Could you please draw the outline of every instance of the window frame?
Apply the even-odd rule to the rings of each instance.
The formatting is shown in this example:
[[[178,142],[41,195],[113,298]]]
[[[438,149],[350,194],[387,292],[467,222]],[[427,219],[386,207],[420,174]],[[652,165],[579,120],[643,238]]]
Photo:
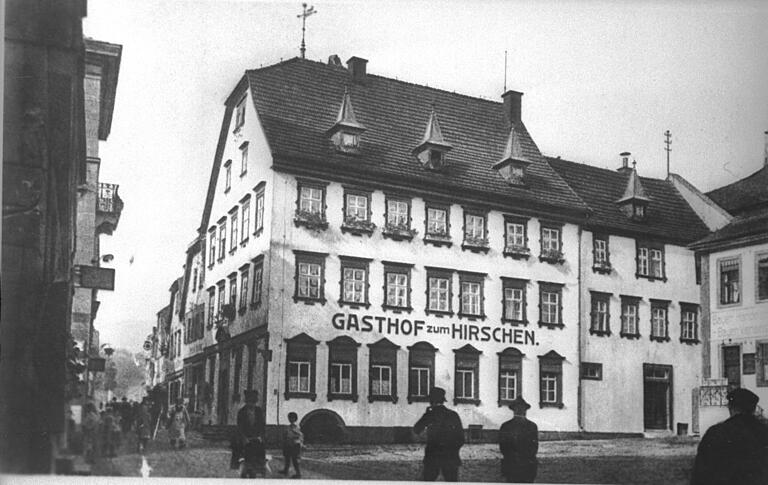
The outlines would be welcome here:
[[[590,324],[589,331],[590,335],[601,336],[611,336],[610,319],[610,301],[613,294],[609,293],[596,291],[590,291],[591,298],[590,307]],[[600,314],[599,307],[601,303],[605,305],[605,323],[604,328],[602,328],[601,322],[595,320]]]
[[[237,310],[237,305],[238,289],[237,284],[238,276],[238,272],[233,272],[228,275],[227,281],[228,279],[229,299],[228,304],[232,305],[233,309]]]
[[[384,337],[376,342],[367,345],[369,349],[368,380],[368,402],[383,401],[397,403],[398,399],[397,376],[397,355],[400,347]],[[390,395],[374,394],[373,389],[374,374],[373,369],[374,366],[384,366],[390,368]]]
[[[231,175],[232,159],[228,160],[224,163],[225,173],[225,183],[224,194],[228,193],[231,189]]]
[[[411,302],[412,283],[411,276],[413,264],[387,261],[382,261],[383,269],[383,300],[382,309],[386,311],[388,310],[397,313],[405,311],[409,313],[413,310]],[[388,274],[406,274],[406,306],[393,305],[389,304],[387,296],[388,294]]]
[[[755,345],[755,365],[756,369],[755,378],[757,387],[768,387],[768,340],[756,340]]]
[[[453,301],[453,274],[456,270],[438,267],[425,266],[426,273],[425,304],[425,314],[440,316],[454,316],[452,303]],[[442,279],[448,281],[447,293],[447,301],[448,305],[446,310],[434,309],[431,308],[431,292],[432,288],[431,283],[431,279]]]
[[[240,202],[241,222],[240,220],[241,229],[240,242],[241,248],[245,246],[249,240],[250,228],[250,221],[251,195],[247,194]]]
[[[351,308],[359,308],[363,307],[367,309],[370,307],[369,289],[370,287],[370,262],[373,260],[369,258],[363,258],[338,255],[340,263],[339,298],[338,302],[339,306],[347,306]],[[345,299],[346,294],[345,289],[345,283],[346,281],[344,277],[345,269],[364,270],[363,289],[362,287],[363,301],[359,302],[349,301]]]
[[[208,288],[208,308],[206,313],[207,317],[207,328],[210,329],[214,327],[216,316],[215,308],[216,304],[216,286],[214,285]]]
[[[600,381],[603,380],[603,363],[586,362],[582,361],[580,368],[580,379],[585,380],[596,380]]]
[[[284,394],[285,400],[294,399],[308,399],[314,402],[317,396],[316,391],[316,376],[317,354],[317,347],[320,342],[310,337],[306,333],[302,333],[292,338],[285,339],[286,345],[285,389]],[[308,379],[309,387],[308,391],[302,391],[301,389],[294,391],[290,391],[290,367],[291,363],[308,363],[309,371]]]
[[[467,344],[458,349],[454,349],[454,405],[465,404],[471,404],[477,406],[481,405],[479,383],[480,379],[479,364],[479,358],[482,352],[469,344]],[[460,374],[468,372],[472,377],[472,396],[466,396],[466,390],[463,379],[460,382]],[[459,396],[460,387],[463,390],[465,395]]]
[[[650,340],[660,342],[670,342],[669,331],[669,306],[671,302],[668,300],[654,299],[650,299]],[[658,309],[664,310],[664,335],[654,335],[654,310]]]
[[[226,250],[227,222],[227,217],[225,216],[218,221],[218,238],[219,252],[217,261],[221,263],[224,259],[227,249]]]
[[[679,339],[681,343],[692,344],[696,344],[700,343],[699,336],[699,323],[700,319],[699,314],[699,305],[694,303],[680,302],[679,306],[680,310],[680,337]],[[693,336],[686,336],[686,325],[692,323],[685,320],[686,314],[693,314]]]
[[[743,277],[741,255],[737,255],[735,256],[730,256],[717,259],[717,303],[718,307],[733,307],[742,305],[743,295],[742,275]],[[735,263],[737,274],[737,278],[735,282],[736,286],[737,297],[736,301],[724,301],[723,272],[723,266],[728,263]]]
[[[483,208],[463,207],[462,222],[462,243],[461,247],[463,251],[467,250],[478,253],[487,253],[490,248],[489,243],[488,210]],[[470,218],[476,218],[482,220],[482,237],[468,235],[468,222]]]
[[[240,100],[237,104],[235,108],[235,125],[232,133],[238,133],[242,127],[245,123],[245,116],[247,95],[246,93]]]
[[[248,165],[248,156],[249,142],[245,140],[239,147],[241,154],[241,168],[240,177],[246,176]]]
[[[518,349],[514,347],[508,347],[497,353],[498,359],[498,383],[497,387],[498,397],[497,401],[498,407],[507,406],[518,396],[522,396],[523,384],[522,379],[523,373],[522,362],[525,355]],[[511,371],[516,374],[515,385],[515,396],[510,399],[504,397],[502,392],[503,384],[502,376],[505,371]]]
[[[562,383],[563,377],[563,361],[566,359],[553,350],[550,350],[547,354],[538,356],[539,362],[539,408],[552,407],[562,409],[564,406],[562,399],[562,395],[563,387]],[[544,400],[546,390],[544,385],[545,374],[555,374],[555,401]]]
[[[612,270],[610,259],[610,236],[607,234],[597,233],[593,233],[593,260],[592,271],[596,273],[605,274],[610,274]],[[600,251],[604,251],[605,255],[604,259],[599,259],[598,256]],[[604,245],[604,248],[599,248],[601,241]]]
[[[527,318],[527,306],[528,302],[527,293],[527,287],[530,280],[524,279],[501,276],[502,286],[501,302],[502,306],[502,315],[501,320],[502,324],[509,324],[513,326],[522,325],[528,325],[529,322]],[[506,293],[507,289],[516,290],[520,290],[522,293],[521,312],[522,319],[511,319],[507,317],[507,309],[508,309]]]
[[[563,247],[563,231],[564,225],[563,223],[548,221],[540,221],[540,228],[539,232],[540,238],[540,250],[539,261],[551,264],[561,264],[565,262]],[[545,241],[545,231],[557,231],[557,248],[555,249],[544,247]]]
[[[349,336],[339,336],[331,340],[326,342],[328,349],[328,361],[327,398],[329,402],[335,400],[348,400],[356,403],[358,399],[357,377],[358,373],[358,349],[361,344],[357,342]],[[333,370],[335,365],[348,365],[350,368],[350,393],[338,392],[334,392],[332,385],[332,376]]]
[[[260,307],[263,294],[263,289],[264,255],[262,254],[251,260],[254,267],[252,282],[252,289],[250,301],[250,307],[254,309]]]
[[[530,256],[529,237],[528,230],[528,218],[506,214],[503,214],[504,222],[504,244],[503,257],[511,257],[514,259],[528,259]],[[523,245],[510,245],[509,240],[510,236],[509,225],[518,225],[522,227],[522,233]]]
[[[437,247],[443,246],[448,247],[452,246],[450,217],[451,213],[451,207],[450,203],[425,200],[425,217],[424,222],[425,234],[423,240],[425,244],[431,244]],[[445,213],[445,233],[429,232],[430,221],[429,210],[442,211]]]
[[[539,319],[538,323],[539,327],[556,328],[564,329],[563,316],[563,289],[565,285],[561,283],[556,283],[539,281]],[[544,322],[543,318],[544,294],[546,293],[554,293],[558,295],[557,322]]]
[[[246,263],[245,265],[241,266],[239,270],[240,274],[240,281],[239,300],[238,311],[241,315],[244,314],[248,307],[248,299],[250,279],[250,263]]]
[[[620,314],[621,324],[620,337],[630,339],[639,339],[640,335],[640,303],[643,299],[640,297],[625,295],[620,295],[621,305],[621,316]],[[627,316],[624,310],[630,307],[635,307],[635,333],[630,333],[626,331],[628,329]]]
[[[325,289],[325,278],[327,253],[319,253],[307,251],[293,250],[295,262],[295,270],[294,279],[295,281],[294,302],[302,301],[306,304],[313,304],[318,303],[325,305],[326,301],[324,289]],[[319,275],[318,297],[304,296],[299,294],[300,282],[300,264],[310,264],[319,265],[320,268]]]
[[[297,179],[296,209],[294,219],[294,224],[297,228],[302,226],[314,230],[324,230],[328,228],[328,224],[326,214],[327,206],[326,199],[328,182],[298,178]],[[303,188],[320,191],[319,207],[319,211],[315,212],[302,210],[302,192]]]
[[[229,254],[234,254],[239,244],[239,233],[238,235],[239,227],[239,205],[235,205],[229,212],[230,223],[230,243]]]
[[[218,244],[217,237],[218,228],[215,224],[208,229],[208,240],[209,246],[208,251],[209,255],[208,268],[212,269],[215,264],[216,260],[217,248]]]
[[[392,239],[397,241],[406,240],[410,241],[418,233],[412,226],[412,199],[408,197],[385,193],[385,201],[384,224],[382,231],[382,237]],[[399,225],[390,223],[390,203],[401,203],[406,205],[406,219],[405,224]]]
[[[343,190],[342,219],[341,232],[359,236],[365,234],[370,236],[375,228],[375,225],[372,221],[372,192],[366,189],[355,187],[344,186]],[[347,214],[350,207],[349,200],[350,196],[366,200],[365,215],[365,219],[352,218]]]
[[[434,387],[435,377],[435,355],[438,349],[429,343],[424,341],[420,341],[408,347],[408,391],[407,400],[409,404],[416,402],[429,402],[429,390]],[[424,394],[417,395],[412,393],[413,389],[414,391],[412,370],[426,368],[429,372],[427,385]]]
[[[264,228],[265,195],[265,190],[266,182],[262,181],[254,187],[254,209],[255,213],[254,226],[254,236],[257,237],[263,232]]]
[[[226,303],[226,279],[222,279],[217,282],[217,307],[216,318],[217,322],[223,318],[222,311],[223,311],[223,307]]]
[[[635,239],[636,250],[635,253],[636,266],[635,279],[643,278],[652,281],[660,281],[667,282],[666,269],[666,257],[665,244],[662,242],[655,242]],[[653,251],[659,251],[661,256],[660,265],[661,276],[655,276],[655,271],[654,260],[652,256]],[[645,249],[646,253],[647,274],[641,272],[641,250]]]
[[[487,273],[481,273],[461,271],[457,271],[459,278],[459,310],[457,314],[459,319],[465,318],[471,321],[479,319],[484,321],[486,319],[484,302],[485,296],[484,284],[487,277]],[[479,292],[477,305],[479,313],[468,313],[464,301],[464,284],[475,284],[479,285]]]
[[[764,303],[768,302],[768,252],[757,252],[755,255],[755,303]],[[760,299],[760,270],[761,268],[760,263],[762,257],[765,261],[765,276],[764,280],[765,286],[765,297]]]

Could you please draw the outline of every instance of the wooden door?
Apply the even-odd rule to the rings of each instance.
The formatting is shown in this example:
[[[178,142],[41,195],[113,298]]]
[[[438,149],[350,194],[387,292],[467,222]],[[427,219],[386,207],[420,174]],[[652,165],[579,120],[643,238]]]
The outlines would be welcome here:
[[[671,429],[671,383],[671,367],[667,366],[644,364],[644,429],[655,430]]]
[[[723,346],[723,376],[728,379],[728,388],[730,389],[740,387],[741,368],[740,367],[740,346]]]

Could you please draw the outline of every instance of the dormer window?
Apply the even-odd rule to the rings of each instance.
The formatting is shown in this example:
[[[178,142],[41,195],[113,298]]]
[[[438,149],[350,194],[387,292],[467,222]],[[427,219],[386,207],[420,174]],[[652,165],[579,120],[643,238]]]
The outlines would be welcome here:
[[[519,135],[512,127],[501,159],[493,166],[505,180],[509,185],[518,186],[524,186],[526,177],[527,166],[532,162],[524,156]]]
[[[623,213],[629,218],[635,221],[644,221],[647,216],[647,209],[650,199],[646,194],[645,190],[637,173],[635,163],[629,173],[629,177],[623,197],[616,202],[620,207]]]
[[[337,150],[344,153],[357,153],[359,150],[360,140],[360,136],[366,129],[362,124],[357,121],[352,104],[350,95],[346,87],[337,118],[335,123],[328,132]]]
[[[639,219],[643,219],[645,216],[645,208],[643,205],[637,204],[633,206],[633,217]]]
[[[430,115],[424,135],[420,143],[412,152],[427,170],[441,170],[445,165],[445,154],[452,149],[452,146],[446,142],[442,134],[436,112],[433,110]]]

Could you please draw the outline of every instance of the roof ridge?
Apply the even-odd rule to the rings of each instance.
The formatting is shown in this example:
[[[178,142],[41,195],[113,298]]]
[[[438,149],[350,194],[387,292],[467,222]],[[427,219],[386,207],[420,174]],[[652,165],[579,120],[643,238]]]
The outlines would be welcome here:
[[[714,189],[706,193],[707,195],[721,190],[727,189],[737,184],[747,181],[747,180],[760,175],[764,171],[768,167],[764,165],[756,171],[754,173],[732,182],[731,183]]]
[[[613,169],[606,168],[600,167],[584,162],[578,162],[570,160],[565,159],[560,157],[554,157],[547,155],[542,154],[543,157],[549,161],[550,160],[557,162],[564,162],[576,165],[584,165],[596,170],[600,170],[609,173],[621,175],[621,173]],[[667,178],[660,178],[644,176],[638,174],[638,177],[642,180],[660,182],[668,182]]]

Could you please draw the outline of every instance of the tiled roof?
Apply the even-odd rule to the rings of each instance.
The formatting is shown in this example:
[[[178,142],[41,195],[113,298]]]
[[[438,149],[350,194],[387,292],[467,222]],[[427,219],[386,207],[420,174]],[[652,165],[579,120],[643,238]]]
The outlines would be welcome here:
[[[587,204],[592,212],[587,222],[587,227],[643,236],[660,238],[669,242],[688,243],[705,236],[709,232],[707,227],[684,200],[671,183],[664,180],[640,177],[646,196],[650,199],[644,221],[633,221],[622,212],[617,202],[622,196],[628,184],[630,173],[624,173],[560,159],[546,157],[550,164]]]
[[[366,76],[365,84],[351,83],[349,73],[345,68],[297,58],[246,73],[256,108],[277,165],[321,168],[324,173],[344,173],[356,175],[361,180],[373,177],[412,187],[430,187],[448,194],[456,192],[507,203],[548,208],[552,211],[583,215],[587,207],[545,161],[522,123],[517,127],[525,157],[533,162],[528,169],[528,188],[511,187],[492,167],[502,156],[509,132],[502,103],[480,99],[370,74]],[[347,85],[358,122],[368,128],[361,138],[360,155],[343,154],[334,150],[326,132],[335,122],[341,100]],[[454,148],[446,155],[447,168],[441,172],[427,171],[411,153],[424,135],[433,105],[440,120],[440,127],[446,142]]]
[[[755,213],[742,215],[735,217],[733,221],[727,225],[696,242],[693,247],[697,248],[716,247],[732,243],[736,243],[740,240],[757,238],[761,240],[768,239],[768,209],[764,209]]]
[[[736,215],[756,207],[763,205],[768,204],[768,166],[764,166],[759,170],[751,175],[733,183],[714,190],[706,194],[710,198],[730,213]]]

